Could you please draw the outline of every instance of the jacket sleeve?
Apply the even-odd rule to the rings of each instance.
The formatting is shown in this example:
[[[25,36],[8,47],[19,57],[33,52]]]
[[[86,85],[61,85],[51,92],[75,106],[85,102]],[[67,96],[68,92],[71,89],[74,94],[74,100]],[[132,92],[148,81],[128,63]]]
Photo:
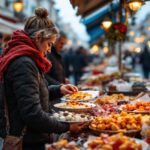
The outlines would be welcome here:
[[[17,101],[17,108],[18,108],[21,115],[23,121],[25,122],[26,126],[37,131],[41,132],[52,133],[52,132],[59,133],[65,132],[69,129],[69,125],[67,124],[63,124],[55,120],[50,118],[49,114],[42,110],[41,103],[40,105],[39,91],[38,72],[36,67],[34,64],[27,62],[23,62],[21,63],[16,65],[15,69],[11,72],[12,81],[13,85],[13,91],[16,97]]]
[[[60,86],[62,85],[50,85],[52,86],[48,86],[49,94],[49,99],[55,99],[59,98],[63,96],[63,94],[61,94],[60,90]]]
[[[45,77],[48,83],[48,85],[60,85],[61,83],[57,81],[53,78],[51,77],[49,71],[46,75],[45,73]]]

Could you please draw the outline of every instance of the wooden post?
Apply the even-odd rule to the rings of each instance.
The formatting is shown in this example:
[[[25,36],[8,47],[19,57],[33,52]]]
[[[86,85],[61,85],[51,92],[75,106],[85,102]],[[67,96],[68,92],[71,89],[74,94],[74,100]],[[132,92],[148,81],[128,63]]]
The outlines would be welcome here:
[[[122,64],[122,44],[121,40],[118,44],[119,53],[118,54],[118,63],[119,61],[118,67],[121,73],[122,73],[123,70],[121,69],[123,69]]]
[[[118,67],[119,69],[122,74],[123,69],[122,71],[123,67],[122,69],[122,41],[119,41],[118,46],[119,51],[118,56],[118,64],[119,62]],[[120,23],[122,20],[122,6],[123,8],[122,4],[123,0],[120,0],[120,5],[119,18]]]

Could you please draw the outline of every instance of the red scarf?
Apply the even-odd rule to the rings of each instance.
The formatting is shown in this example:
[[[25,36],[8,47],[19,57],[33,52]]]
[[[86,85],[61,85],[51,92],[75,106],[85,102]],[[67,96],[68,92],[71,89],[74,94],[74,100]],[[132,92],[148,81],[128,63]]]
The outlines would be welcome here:
[[[23,56],[28,56],[32,58],[36,63],[39,69],[44,73],[48,72],[52,65],[50,61],[45,57],[42,55],[33,42],[29,36],[23,31],[18,30],[14,32],[12,36],[12,40],[8,43],[8,47],[4,50],[4,52],[0,57],[0,79],[2,79],[5,72],[8,66],[11,62],[13,60],[18,57]]]

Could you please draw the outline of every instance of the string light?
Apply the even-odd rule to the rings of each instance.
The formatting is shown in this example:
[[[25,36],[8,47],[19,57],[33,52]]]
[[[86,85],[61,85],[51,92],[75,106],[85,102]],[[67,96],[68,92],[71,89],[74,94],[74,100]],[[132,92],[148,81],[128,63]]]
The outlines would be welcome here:
[[[98,45],[93,45],[91,49],[91,53],[94,54],[98,54],[99,53],[99,49]]]
[[[14,11],[17,12],[21,12],[23,9],[24,5],[22,0],[15,0],[13,4]]]
[[[129,8],[133,11],[135,11],[139,10],[144,3],[144,1],[142,0],[129,0],[128,3]]]
[[[111,27],[112,23],[112,22],[109,18],[105,18],[102,23],[102,27],[106,30],[107,30]]]

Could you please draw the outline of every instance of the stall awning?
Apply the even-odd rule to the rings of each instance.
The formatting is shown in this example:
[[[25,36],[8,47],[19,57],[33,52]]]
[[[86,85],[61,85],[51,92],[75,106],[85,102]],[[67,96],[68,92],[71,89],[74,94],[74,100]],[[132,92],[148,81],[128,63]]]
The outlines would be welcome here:
[[[113,12],[113,13],[118,11],[120,6],[118,5],[120,5],[119,1],[107,0],[70,0],[71,3],[74,8],[77,7],[77,15],[81,15],[82,17],[81,23],[85,24],[87,31],[90,37],[90,44],[94,43],[99,40],[104,33],[104,31],[100,26],[101,22],[104,17],[109,15],[109,14]],[[115,16],[113,19],[114,20]]]
[[[81,17],[85,17],[94,12],[108,3],[112,1],[113,0],[70,0],[71,3],[74,8],[77,7],[78,7],[78,9],[77,14],[83,16]]]
[[[92,14],[82,19],[82,23],[85,24],[86,28],[88,33],[91,38],[90,42],[91,44],[93,43],[104,34],[104,31],[100,26],[102,20],[105,16],[109,16],[111,14],[109,13],[116,12],[119,10],[119,3],[113,3],[113,5],[110,3],[106,5],[101,8]],[[113,22],[115,20],[115,16],[114,19],[112,16],[111,18]]]
[[[23,25],[22,24],[12,23],[0,18],[0,32],[6,34],[10,34],[15,30],[19,29],[23,29]]]

